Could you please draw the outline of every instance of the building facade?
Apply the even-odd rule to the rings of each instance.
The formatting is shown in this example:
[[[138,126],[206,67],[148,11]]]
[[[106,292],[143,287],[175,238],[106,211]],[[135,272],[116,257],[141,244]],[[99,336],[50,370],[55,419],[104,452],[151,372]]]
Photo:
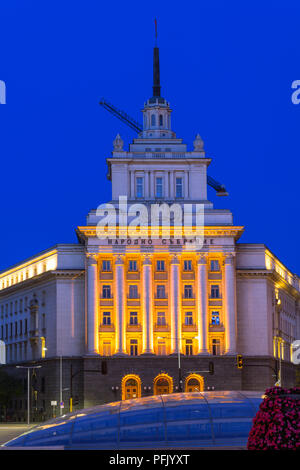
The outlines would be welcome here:
[[[31,406],[37,420],[58,412],[59,403],[64,402],[64,411],[68,411],[71,397],[75,408],[145,395],[208,389],[229,390],[262,390],[274,384],[279,368],[281,382],[288,387],[296,382],[296,367],[292,362],[292,342],[300,338],[300,279],[283,265],[265,245],[239,243],[244,227],[235,225],[231,211],[215,209],[212,202],[207,199],[207,169],[212,161],[206,155],[201,137],[197,134],[191,152],[172,130],[170,105],[160,94],[158,51],[155,47],[153,96],[145,103],[143,110],[143,128],[126,150],[119,134],[114,141],[112,155],[107,159],[108,177],[112,186],[112,198],[109,203],[89,212],[86,225],[77,228],[78,244],[58,245],[0,273],[0,339],[5,342],[7,365],[2,367],[10,373],[23,378],[24,394],[12,400],[9,406],[11,416],[22,419],[26,409],[26,379],[17,365],[42,365],[33,374]],[[237,367],[237,355],[242,355],[243,367]],[[50,404],[57,401],[57,409]]]

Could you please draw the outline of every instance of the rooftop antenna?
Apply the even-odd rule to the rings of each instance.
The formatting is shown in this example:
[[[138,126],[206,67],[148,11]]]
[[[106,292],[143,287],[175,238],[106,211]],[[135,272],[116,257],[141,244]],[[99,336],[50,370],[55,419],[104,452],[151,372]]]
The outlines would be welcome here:
[[[159,56],[159,49],[157,46],[157,20],[155,17],[155,44],[153,52],[153,97],[159,97],[161,96],[160,89],[161,91],[160,81],[160,77]]]

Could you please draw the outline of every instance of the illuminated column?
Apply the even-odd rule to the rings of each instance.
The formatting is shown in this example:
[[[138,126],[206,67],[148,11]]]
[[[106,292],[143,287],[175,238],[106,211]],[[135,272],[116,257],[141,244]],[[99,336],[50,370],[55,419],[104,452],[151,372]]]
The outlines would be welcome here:
[[[97,259],[95,255],[88,254],[86,259],[87,267],[87,350],[88,354],[98,354],[98,307],[99,299],[98,292]]]
[[[207,278],[207,257],[204,255],[200,255],[197,261],[197,311],[198,335],[198,354],[209,354],[208,343],[208,301]]]
[[[116,317],[116,355],[122,355],[126,354],[126,329],[125,306],[125,292],[124,269],[124,260],[122,255],[118,255],[115,261],[115,284],[114,297]]]
[[[170,296],[171,318],[171,353],[178,353],[178,349],[180,348],[181,326],[180,305],[180,295],[179,274],[180,262],[178,256],[174,255],[171,260],[170,279]]]
[[[226,348],[225,353],[229,355],[236,355],[236,296],[235,283],[234,262],[234,258],[231,254],[226,257],[225,262],[225,298],[224,302],[225,310],[225,318],[226,322],[225,327],[225,346]]]
[[[142,286],[143,290],[142,295],[142,303],[143,325],[143,349],[142,354],[153,354],[153,315],[152,292],[152,261],[149,256],[145,256],[142,263]]]

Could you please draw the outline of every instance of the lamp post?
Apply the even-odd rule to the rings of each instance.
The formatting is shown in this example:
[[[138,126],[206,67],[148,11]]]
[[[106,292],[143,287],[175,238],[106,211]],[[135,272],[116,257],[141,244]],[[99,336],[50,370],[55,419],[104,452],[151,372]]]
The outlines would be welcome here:
[[[27,369],[27,423],[29,426],[30,422],[30,370],[33,369],[41,368],[42,366],[40,365],[38,366],[16,366],[16,368],[23,369]]]
[[[181,392],[182,392],[182,381],[181,364],[181,357],[180,346],[178,343],[177,347],[178,351],[177,355],[178,357],[178,370],[179,386],[178,391]],[[184,338],[180,337],[172,337],[168,339],[182,340]],[[163,337],[157,337],[157,339],[166,339]],[[197,337],[193,337],[189,339],[194,339]]]

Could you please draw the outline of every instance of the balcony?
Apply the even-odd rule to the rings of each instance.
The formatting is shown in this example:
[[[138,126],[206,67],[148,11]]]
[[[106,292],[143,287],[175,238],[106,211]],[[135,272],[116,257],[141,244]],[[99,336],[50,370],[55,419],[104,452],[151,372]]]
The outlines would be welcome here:
[[[225,330],[225,328],[223,324],[221,323],[219,324],[209,324],[209,332],[224,332]]]
[[[99,333],[106,332],[115,332],[115,328],[114,324],[102,324],[104,323],[100,324],[99,329]]]
[[[101,280],[113,280],[113,272],[111,271],[101,271],[99,274],[100,281]]]
[[[163,280],[167,280],[168,278],[168,273],[165,271],[156,271],[154,274],[154,280],[159,281]]]
[[[190,297],[184,297],[183,295],[182,300],[182,306],[195,306],[195,297],[194,295]]]
[[[195,280],[195,275],[194,271],[183,271],[181,277],[182,280],[188,280],[192,281]]]
[[[184,324],[186,323],[182,324],[182,332],[197,332],[198,330],[198,328],[196,324]]]
[[[112,293],[110,297],[103,297],[103,295],[100,296],[100,306],[112,306],[113,304],[113,296]]]
[[[128,271],[126,275],[127,280],[138,280],[136,281],[140,280],[140,273],[137,271]]]
[[[134,332],[141,332],[142,330],[142,325],[138,324],[129,324],[131,323],[127,324],[127,331]]]
[[[167,324],[162,325],[162,324],[155,323],[153,327],[154,332],[169,332],[170,330],[170,326]]]

